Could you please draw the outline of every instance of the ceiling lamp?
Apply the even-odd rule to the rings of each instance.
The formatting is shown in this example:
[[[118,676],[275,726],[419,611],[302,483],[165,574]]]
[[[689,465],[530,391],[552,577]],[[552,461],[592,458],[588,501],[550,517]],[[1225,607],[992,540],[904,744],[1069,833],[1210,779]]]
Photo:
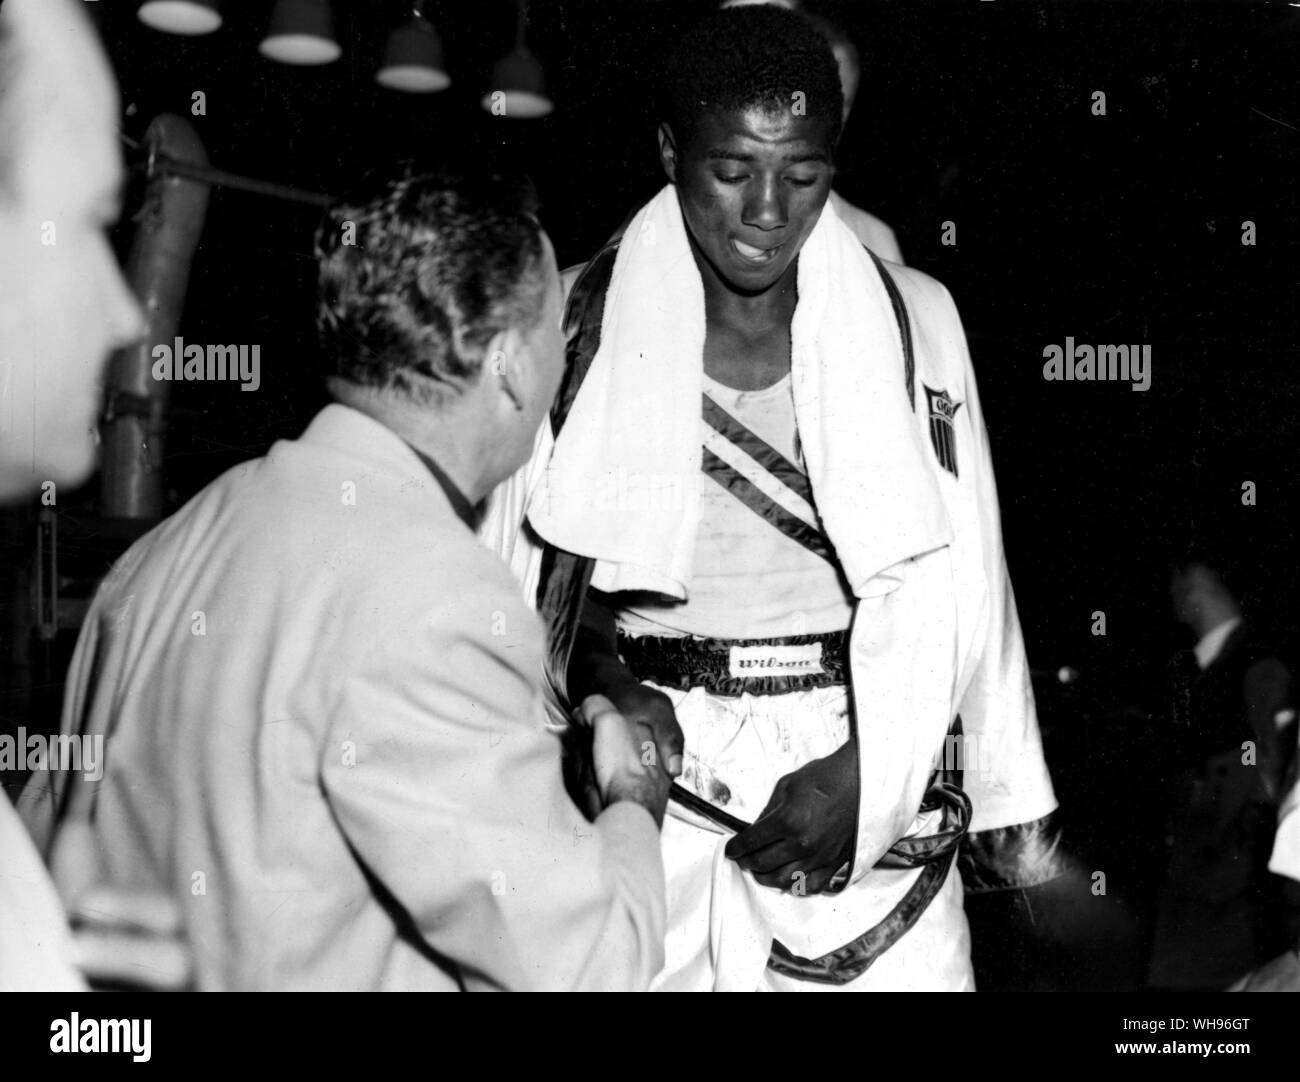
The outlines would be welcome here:
[[[524,41],[526,21],[527,0],[518,0],[516,42],[513,51],[495,63],[490,91],[482,99],[482,107],[492,114],[516,118],[536,118],[545,116],[554,110],[553,102],[545,95],[543,66],[528,50]]]
[[[165,32],[186,35],[199,35],[213,32],[220,28],[223,21],[219,11],[218,0],[147,0],[138,8],[137,16],[141,22],[154,29]]]
[[[266,35],[258,48],[264,56],[283,63],[297,65],[318,65],[333,62],[341,55],[341,49],[333,35],[332,14],[327,0],[278,0]]]
[[[410,20],[392,31],[388,38],[383,63],[376,75],[376,80],[380,85],[396,90],[419,93],[437,92],[447,88],[451,82],[444,65],[442,43],[434,27],[424,14],[424,0],[416,0],[413,6]]]

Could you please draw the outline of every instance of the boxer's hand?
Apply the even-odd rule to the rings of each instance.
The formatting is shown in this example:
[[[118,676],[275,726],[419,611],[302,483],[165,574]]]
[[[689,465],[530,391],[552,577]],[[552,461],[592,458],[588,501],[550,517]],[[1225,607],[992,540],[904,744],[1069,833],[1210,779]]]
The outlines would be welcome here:
[[[624,800],[638,803],[651,813],[657,825],[661,826],[672,780],[662,767],[652,744],[641,739],[638,729],[623,716],[610,700],[594,693],[586,698],[575,713],[579,722],[590,727],[592,732],[592,761],[596,785],[603,807]]]
[[[859,770],[856,745],[852,740],[831,755],[809,763],[779,780],[765,809],[749,828],[732,838],[726,846],[726,855],[752,874],[760,884],[808,895],[822,892],[845,861],[850,859],[858,811]]]
[[[670,699],[662,692],[637,682],[628,681],[602,689],[604,695],[634,728],[642,745],[643,759],[651,750],[670,778],[678,778],[682,772],[684,737]]]

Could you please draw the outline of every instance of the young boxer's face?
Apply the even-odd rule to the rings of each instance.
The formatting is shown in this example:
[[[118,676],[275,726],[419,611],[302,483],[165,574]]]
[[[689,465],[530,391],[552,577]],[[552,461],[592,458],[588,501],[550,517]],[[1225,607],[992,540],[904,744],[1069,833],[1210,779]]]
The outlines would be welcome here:
[[[687,228],[704,263],[734,292],[749,294],[764,292],[791,270],[798,253],[816,223],[829,195],[834,171],[830,122],[787,110],[773,112],[758,108],[702,115],[685,141],[677,142],[667,124],[661,130],[661,155],[665,170],[675,184]]]

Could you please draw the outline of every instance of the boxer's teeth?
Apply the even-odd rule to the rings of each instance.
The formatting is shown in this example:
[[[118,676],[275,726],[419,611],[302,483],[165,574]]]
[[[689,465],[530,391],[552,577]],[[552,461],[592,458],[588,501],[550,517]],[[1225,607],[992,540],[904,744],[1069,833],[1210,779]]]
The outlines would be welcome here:
[[[777,248],[765,249],[759,248],[734,239],[733,244],[737,253],[747,260],[758,263],[770,261],[774,256]]]

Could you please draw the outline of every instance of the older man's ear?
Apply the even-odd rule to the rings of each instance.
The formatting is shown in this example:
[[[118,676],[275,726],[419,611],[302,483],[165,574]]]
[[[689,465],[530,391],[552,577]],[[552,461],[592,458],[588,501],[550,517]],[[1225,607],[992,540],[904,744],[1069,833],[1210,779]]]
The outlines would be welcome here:
[[[505,395],[517,413],[523,411],[527,403],[527,375],[521,362],[521,339],[517,331],[512,328],[494,334],[488,345],[482,378],[488,387]]]

